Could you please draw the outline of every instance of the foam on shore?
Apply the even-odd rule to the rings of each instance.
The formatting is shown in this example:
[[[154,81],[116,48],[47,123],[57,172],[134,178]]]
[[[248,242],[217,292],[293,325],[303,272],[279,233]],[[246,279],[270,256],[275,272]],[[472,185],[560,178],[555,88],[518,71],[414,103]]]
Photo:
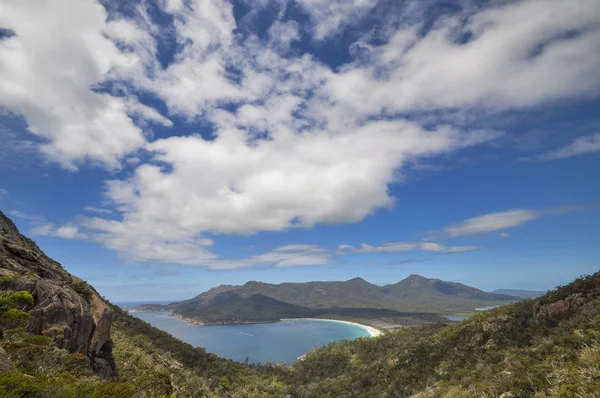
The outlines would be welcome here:
[[[369,333],[370,337],[375,337],[381,335],[381,331],[373,327],[366,325],[354,322],[333,319],[315,318],[287,318],[285,319],[281,319],[281,321],[305,320],[312,320],[321,321],[334,322],[343,323],[356,326],[361,328],[365,330]]]

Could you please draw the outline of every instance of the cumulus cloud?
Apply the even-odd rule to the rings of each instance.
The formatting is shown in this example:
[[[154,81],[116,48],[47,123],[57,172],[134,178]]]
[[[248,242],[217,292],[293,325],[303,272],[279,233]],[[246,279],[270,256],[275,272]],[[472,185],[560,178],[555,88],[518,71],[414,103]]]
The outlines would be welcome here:
[[[453,108],[460,106],[525,106],[584,92],[599,81],[596,77],[597,57],[589,57],[597,31],[591,2],[582,0],[579,8],[554,2],[550,15],[544,2],[532,1],[481,11],[463,27],[460,16],[449,18],[420,38],[417,24],[395,32],[386,44],[370,47],[368,63],[361,59],[335,72],[308,55],[289,59],[250,37],[241,40],[233,35],[236,25],[227,2],[213,0],[205,3],[194,2],[173,12],[178,40],[183,46],[175,61],[147,86],[165,100],[170,109],[192,119],[201,114],[215,125],[214,136],[209,139],[198,135],[157,140],[144,146],[152,155],[152,162],[140,165],[129,179],[108,181],[106,196],[125,215],[122,220],[91,220],[88,226],[106,235],[105,245],[145,258],[162,248],[154,257],[163,261],[190,262],[177,253],[185,253],[208,233],[251,234],[261,231],[281,231],[291,228],[309,228],[322,223],[331,224],[357,222],[373,212],[395,205],[387,186],[397,180],[405,163],[485,142],[498,136],[496,131],[462,131],[443,125],[427,130],[415,122],[380,116],[424,107]],[[471,42],[458,44],[453,37],[458,26],[474,33]],[[501,215],[498,228],[505,228],[526,215]],[[477,231],[477,224],[498,221],[485,218],[463,227],[462,231]],[[571,38],[556,38],[568,29],[581,29],[583,33]],[[202,249],[198,255],[208,260],[215,260],[211,253]],[[219,106],[232,101],[240,105],[231,110]],[[455,249],[421,246],[424,250],[439,251]],[[545,46],[534,56],[529,52],[541,43]],[[240,71],[232,77],[227,66]],[[457,226],[449,234],[463,234]]]
[[[80,219],[74,228],[60,230],[65,237],[86,235],[133,260],[198,265],[220,269],[271,263],[280,266],[329,263],[328,254],[305,247],[274,250],[243,261],[226,261],[210,250],[212,234],[250,234],[327,224],[352,223],[396,203],[388,187],[404,178],[405,166],[495,139],[501,132],[487,130],[467,131],[431,118],[426,121],[400,116],[413,113],[485,108],[489,112],[532,106],[559,99],[596,94],[600,86],[600,21],[596,0],[552,1],[528,0],[442,18],[426,31],[424,20],[410,20],[386,32],[385,40],[374,41],[369,35],[356,41],[353,61],[334,70],[312,55],[287,50],[303,31],[296,21],[275,21],[264,40],[238,28],[231,3],[225,0],[160,1],[159,5],[172,17],[173,59],[163,65],[158,59],[156,38],[163,33],[141,9],[135,18],[107,18],[104,8],[90,0],[60,0],[51,6],[40,0],[35,17],[22,2],[11,0],[0,5],[0,25],[15,30],[16,36],[0,41],[0,73],[9,77],[0,83],[0,103],[25,117],[32,132],[46,139],[43,152],[70,169],[87,159],[117,168],[124,157],[143,147],[144,155],[129,158],[133,172],[106,182],[105,198],[118,215],[109,219],[101,216]],[[313,37],[320,41],[357,22],[377,4],[374,0],[333,1],[302,0],[297,3],[311,15]],[[538,217],[536,212],[519,210],[478,217],[445,229],[449,236],[483,233],[516,226]],[[144,129],[147,122],[170,127],[175,115],[209,128],[211,133],[155,138]],[[473,250],[472,246],[447,246],[421,241],[408,250],[444,252]],[[139,101],[139,93],[151,94],[166,105],[166,116]],[[120,90],[97,90],[99,84],[113,82]],[[375,245],[372,250],[393,250]]]
[[[29,132],[43,139],[40,149],[50,159],[69,169],[76,169],[78,165],[88,160],[112,168],[119,168],[122,157],[144,145],[145,139],[141,129],[134,124],[128,113],[133,113],[139,118],[148,118],[164,124],[169,123],[153,111],[130,98],[124,99],[99,90],[97,86],[108,79],[112,70],[129,67],[135,60],[122,51],[105,35],[107,13],[99,3],[91,0],[60,0],[52,3],[38,0],[26,3],[16,0],[7,0],[0,3],[0,27],[14,31],[14,36],[0,40],[0,105],[25,118]]]
[[[175,137],[151,143],[146,147],[154,151],[157,165],[146,164],[138,168],[132,178],[126,181],[114,180],[108,183],[107,197],[117,206],[130,214],[129,219],[123,221],[128,230],[146,228],[192,234],[202,231],[216,233],[250,234],[260,231],[279,231],[292,227],[311,227],[319,223],[333,223],[356,222],[377,209],[391,206],[394,202],[387,189],[387,184],[393,181],[395,168],[410,159],[445,152],[464,145],[460,133],[450,128],[442,128],[434,132],[426,131],[412,123],[378,121],[344,134],[321,133],[299,135],[283,130],[271,139],[250,142],[242,131],[234,129],[221,131],[215,140],[207,141],[199,137]],[[170,164],[168,171],[162,168],[161,164]]]
[[[511,108],[535,105],[556,99],[585,95],[595,95],[600,88],[600,57],[595,56],[600,50],[600,17],[597,0],[584,0],[573,2],[532,0],[510,3],[502,7],[493,7],[472,15],[464,23],[465,15],[443,18],[422,38],[419,24],[393,32],[386,44],[378,46],[365,46],[365,59],[344,68],[343,72],[332,76],[327,85],[327,93],[333,101],[344,105],[343,113],[365,115],[376,112],[384,112],[390,114],[418,109],[426,110],[442,108],[454,109],[468,106]],[[469,39],[466,43],[460,38],[466,35]]]
[[[549,152],[538,157],[535,159],[545,161],[566,158],[596,152],[600,152],[600,133],[596,133],[588,136],[578,138],[569,144],[554,151]]]

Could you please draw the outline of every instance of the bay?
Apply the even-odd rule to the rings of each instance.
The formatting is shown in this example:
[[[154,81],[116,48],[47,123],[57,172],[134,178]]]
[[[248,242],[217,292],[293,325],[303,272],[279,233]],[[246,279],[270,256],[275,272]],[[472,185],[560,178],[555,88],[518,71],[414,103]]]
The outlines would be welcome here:
[[[317,346],[344,339],[351,339],[370,336],[364,328],[348,324],[319,320],[297,319],[272,323],[256,324],[241,324],[204,326],[194,325],[171,316],[166,312],[132,312],[131,315],[135,316],[187,343],[197,347],[201,347],[214,354],[238,361],[245,361],[247,357],[250,362],[260,363],[269,362],[282,362],[293,363],[300,356]]]
[[[455,321],[457,322],[462,321],[469,318],[468,316],[456,316],[451,315],[447,316],[443,316],[447,319],[451,321]]]

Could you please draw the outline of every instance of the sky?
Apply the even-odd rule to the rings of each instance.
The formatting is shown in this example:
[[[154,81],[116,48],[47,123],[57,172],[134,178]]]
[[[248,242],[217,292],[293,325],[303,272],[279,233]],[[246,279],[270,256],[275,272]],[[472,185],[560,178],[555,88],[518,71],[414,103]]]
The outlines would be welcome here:
[[[410,0],[139,0],[124,2],[108,0],[2,0],[0,10],[0,208],[47,253],[112,301],[186,299],[220,284],[242,284],[253,279],[271,283],[362,278],[377,284],[394,283],[412,274],[464,283],[486,290],[502,288],[546,290],[600,269],[600,3],[596,0],[446,1]]]

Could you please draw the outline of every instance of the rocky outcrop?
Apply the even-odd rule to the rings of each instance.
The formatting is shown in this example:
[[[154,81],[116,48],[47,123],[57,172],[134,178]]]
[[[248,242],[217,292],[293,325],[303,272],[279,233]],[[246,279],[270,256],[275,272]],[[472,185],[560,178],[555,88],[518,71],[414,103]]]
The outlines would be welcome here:
[[[537,321],[553,317],[557,315],[566,313],[573,312],[580,308],[587,301],[579,294],[573,294],[563,299],[552,303],[535,302],[533,305],[533,318]]]
[[[58,263],[47,257],[33,241],[21,235],[13,222],[0,211],[0,290],[25,290],[31,293],[35,301],[35,306],[29,312],[35,319],[27,326],[30,332],[47,336],[53,339],[56,345],[73,353],[79,353],[87,355],[98,375],[105,378],[116,376],[116,369],[112,355],[112,343],[109,338],[113,315],[112,310],[87,283],[71,275]]]

